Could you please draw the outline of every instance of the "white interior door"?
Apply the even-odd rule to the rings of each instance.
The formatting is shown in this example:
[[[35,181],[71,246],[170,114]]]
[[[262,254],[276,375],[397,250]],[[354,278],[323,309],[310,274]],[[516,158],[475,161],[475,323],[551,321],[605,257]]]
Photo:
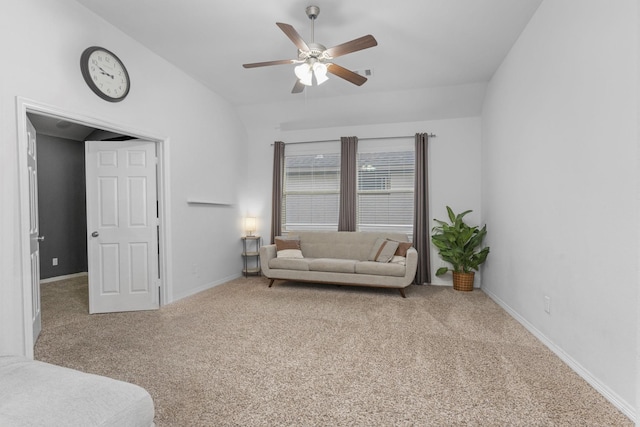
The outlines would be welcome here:
[[[36,131],[30,120],[27,117],[27,148],[29,193],[30,255],[31,282],[32,296],[33,343],[35,343],[41,331],[40,276],[40,264],[39,243],[44,237],[39,236],[38,207],[37,157],[36,138]]]
[[[89,312],[96,313],[159,309],[158,246],[158,228],[156,178],[156,147],[154,142],[135,140],[131,141],[87,141],[85,145],[87,210],[89,289]]]

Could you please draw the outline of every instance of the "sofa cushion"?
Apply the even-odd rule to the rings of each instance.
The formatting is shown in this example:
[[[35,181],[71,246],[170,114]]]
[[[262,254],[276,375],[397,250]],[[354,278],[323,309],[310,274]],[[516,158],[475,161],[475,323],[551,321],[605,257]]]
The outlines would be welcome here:
[[[399,245],[399,242],[382,238],[377,238],[369,254],[368,259],[370,261],[375,261],[379,262],[386,263],[390,261],[394,255]]]
[[[310,271],[322,271],[326,272],[349,273],[355,273],[355,268],[356,260],[337,259],[329,258],[320,258],[314,259],[308,261]]]
[[[403,265],[396,263],[384,263],[372,261],[363,261],[356,263],[355,270],[357,274],[365,274],[383,276],[387,276],[402,277],[405,275],[406,267]]]
[[[268,267],[272,269],[281,269],[303,271],[309,271],[309,267],[308,263],[309,259],[299,258],[274,258],[268,261]]]

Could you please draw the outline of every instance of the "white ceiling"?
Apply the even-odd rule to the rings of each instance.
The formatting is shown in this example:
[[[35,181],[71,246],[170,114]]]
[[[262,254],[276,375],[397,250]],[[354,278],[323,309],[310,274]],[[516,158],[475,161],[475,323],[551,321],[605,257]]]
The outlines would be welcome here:
[[[487,83],[539,5],[542,0],[380,0],[373,2],[362,0],[232,0],[76,0],[237,106],[295,101],[311,95],[320,99],[347,96],[358,96]],[[361,88],[330,74],[331,80],[321,86],[304,89],[306,94],[290,94],[294,83],[293,64],[249,69],[242,68],[243,63],[296,58],[296,47],[274,23],[281,22],[291,24],[306,41],[310,42],[311,24],[305,13],[305,7],[311,4],[319,6],[321,11],[315,23],[315,42],[330,47],[371,33],[377,40],[378,46],[336,58],[335,63],[352,70],[373,69],[373,76]]]

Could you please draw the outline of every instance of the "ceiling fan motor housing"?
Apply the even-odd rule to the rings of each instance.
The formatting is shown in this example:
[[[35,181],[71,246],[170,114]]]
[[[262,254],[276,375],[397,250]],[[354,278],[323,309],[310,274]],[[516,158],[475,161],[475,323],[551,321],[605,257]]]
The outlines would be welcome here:
[[[309,51],[305,51],[299,50],[298,56],[300,60],[305,60],[309,58],[315,58],[319,60],[324,60],[331,59],[325,53],[326,49],[327,50],[325,46],[317,43],[308,43]]]

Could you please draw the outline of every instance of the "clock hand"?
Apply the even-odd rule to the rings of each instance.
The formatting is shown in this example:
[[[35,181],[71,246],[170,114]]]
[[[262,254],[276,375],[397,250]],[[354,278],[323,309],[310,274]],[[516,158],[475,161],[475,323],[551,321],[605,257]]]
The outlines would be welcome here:
[[[103,68],[99,66],[100,67],[98,67],[101,73],[102,74],[112,78],[113,80],[114,78],[114,76],[106,72],[105,72]]]

